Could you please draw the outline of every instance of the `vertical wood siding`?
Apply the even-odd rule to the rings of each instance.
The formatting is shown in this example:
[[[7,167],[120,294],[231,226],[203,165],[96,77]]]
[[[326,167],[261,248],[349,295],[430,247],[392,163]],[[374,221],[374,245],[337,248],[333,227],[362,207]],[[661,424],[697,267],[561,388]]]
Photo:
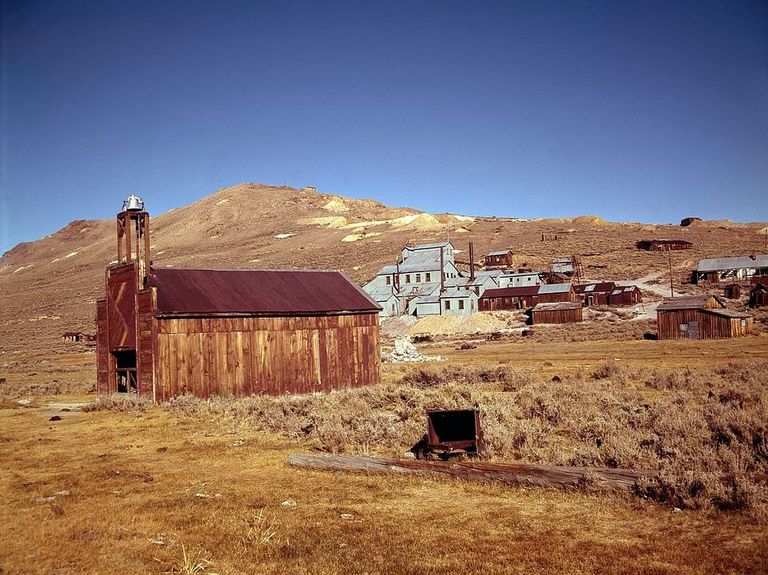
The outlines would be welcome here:
[[[752,331],[753,318],[730,318],[709,313],[696,309],[687,310],[671,310],[659,312],[657,317],[658,339],[691,339],[691,333],[689,323],[698,322],[698,339],[724,338],[737,337],[747,335]],[[681,325],[688,326],[688,330],[681,329]]]
[[[554,310],[532,311],[532,322],[534,325],[541,324],[564,323],[580,322],[583,320],[582,309],[581,307],[570,310]]]
[[[95,303],[97,308],[96,315],[97,337],[96,344],[97,366],[97,393],[101,395],[110,393],[109,385],[110,381],[109,374],[109,362],[110,358],[107,317],[107,304],[106,300],[99,300]]]
[[[153,397],[154,393],[154,334],[155,330],[153,298],[156,290],[147,290],[137,293],[137,333],[136,337],[137,343],[137,360],[138,394],[144,396]]]
[[[379,382],[380,362],[378,313],[338,316],[214,318],[192,319],[155,319],[156,329],[155,380],[156,400],[162,401],[188,392],[197,396],[304,393],[374,384]]]

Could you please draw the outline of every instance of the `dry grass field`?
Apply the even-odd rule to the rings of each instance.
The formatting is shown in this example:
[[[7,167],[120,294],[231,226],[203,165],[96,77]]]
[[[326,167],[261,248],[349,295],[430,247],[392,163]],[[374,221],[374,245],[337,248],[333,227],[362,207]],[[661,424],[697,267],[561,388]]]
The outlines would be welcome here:
[[[163,406],[108,401],[87,411],[66,411],[66,402],[93,401],[94,396],[81,393],[93,383],[87,355],[65,357],[69,371],[45,373],[6,382],[0,448],[0,572],[5,574],[240,573],[759,573],[768,571],[767,490],[745,479],[750,471],[767,471],[766,430],[768,399],[763,383],[768,363],[765,336],[721,342],[602,341],[598,343],[514,341],[480,343],[476,349],[458,350],[455,342],[430,344],[421,351],[447,357],[441,364],[386,365],[382,386],[317,396],[201,401],[185,397]],[[285,465],[288,453],[319,451],[392,455],[400,454],[424,431],[423,408],[474,404],[481,409],[493,459],[558,463],[574,462],[658,465],[667,471],[665,490],[622,494],[592,490],[565,492],[454,481],[303,471]],[[719,471],[735,471],[742,478],[722,488]],[[679,475],[679,465],[690,465],[691,476]],[[46,394],[45,380],[59,380]],[[21,395],[31,401],[24,407],[15,402]],[[79,391],[76,395],[53,394],[49,391]],[[700,491],[684,493],[701,480]]]

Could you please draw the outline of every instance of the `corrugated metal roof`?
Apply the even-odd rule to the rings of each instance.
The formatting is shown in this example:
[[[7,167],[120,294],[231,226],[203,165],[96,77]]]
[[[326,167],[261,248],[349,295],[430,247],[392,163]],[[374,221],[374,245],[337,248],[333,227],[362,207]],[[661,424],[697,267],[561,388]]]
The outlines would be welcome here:
[[[486,256],[497,256],[506,255],[511,253],[511,250],[496,250],[498,251],[493,251],[486,254]]]
[[[595,282],[597,283],[585,284],[577,284],[573,286],[575,293],[598,292],[609,292],[613,290],[617,287],[615,282]]]
[[[157,315],[249,314],[266,315],[304,315],[373,312],[382,309],[365,292],[339,271],[289,270],[211,270],[189,269],[155,269],[149,277],[147,284],[157,288]]]
[[[757,255],[754,260],[749,256],[729,257],[705,259],[700,260],[697,269],[700,272],[709,272],[723,270],[729,270],[747,268],[768,268],[768,255]]]
[[[571,290],[571,284],[543,284],[538,286],[538,294],[566,293]]]
[[[395,295],[392,286],[386,286],[384,287],[378,287],[366,292],[371,296],[371,298],[378,302],[386,301]]]
[[[550,303],[539,303],[533,308],[533,312],[542,311],[565,310],[570,310],[577,309],[581,308],[581,304],[576,302],[552,302]]]
[[[444,242],[434,243],[421,244],[413,246],[407,246],[403,249],[411,251],[417,250],[432,249],[449,246],[453,247],[453,245],[449,240]]]
[[[684,297],[668,298],[662,301],[657,307],[657,311],[666,311],[688,309],[703,309],[707,303],[713,296],[704,295],[700,296],[688,296]]]

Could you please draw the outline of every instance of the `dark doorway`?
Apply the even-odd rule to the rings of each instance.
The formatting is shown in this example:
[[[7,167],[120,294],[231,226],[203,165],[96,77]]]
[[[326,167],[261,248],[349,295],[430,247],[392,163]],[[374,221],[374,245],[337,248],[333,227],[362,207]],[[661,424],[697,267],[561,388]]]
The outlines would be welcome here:
[[[116,366],[116,389],[118,393],[138,393],[137,378],[137,373],[136,354],[135,350],[127,350],[125,351],[117,351],[113,352]]]

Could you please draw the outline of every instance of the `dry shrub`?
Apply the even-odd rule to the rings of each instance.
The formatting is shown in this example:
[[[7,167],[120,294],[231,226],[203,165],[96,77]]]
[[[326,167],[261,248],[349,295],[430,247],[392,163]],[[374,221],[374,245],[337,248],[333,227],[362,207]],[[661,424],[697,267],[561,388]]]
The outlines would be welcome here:
[[[492,459],[536,463],[659,470],[659,478],[641,487],[644,494],[679,507],[713,506],[720,509],[742,509],[756,516],[768,516],[768,497],[765,486],[755,482],[752,474],[768,472],[768,395],[763,380],[768,364],[729,365],[715,370],[638,371],[608,361],[591,373],[575,372],[555,382],[541,380],[535,373],[504,367],[418,366],[395,383],[322,394],[274,397],[256,396],[244,399],[216,398],[206,401],[184,396],[167,403],[168,408],[177,412],[222,419],[230,426],[239,424],[311,442],[318,450],[336,453],[398,455],[410,449],[426,432],[426,409],[479,409],[488,456]],[[488,387],[488,383],[500,384],[501,392]]]
[[[141,396],[124,394],[119,396],[101,397],[95,402],[85,405],[82,409],[87,412],[100,411],[114,411],[118,412],[135,411],[143,412],[153,405],[151,400]]]

